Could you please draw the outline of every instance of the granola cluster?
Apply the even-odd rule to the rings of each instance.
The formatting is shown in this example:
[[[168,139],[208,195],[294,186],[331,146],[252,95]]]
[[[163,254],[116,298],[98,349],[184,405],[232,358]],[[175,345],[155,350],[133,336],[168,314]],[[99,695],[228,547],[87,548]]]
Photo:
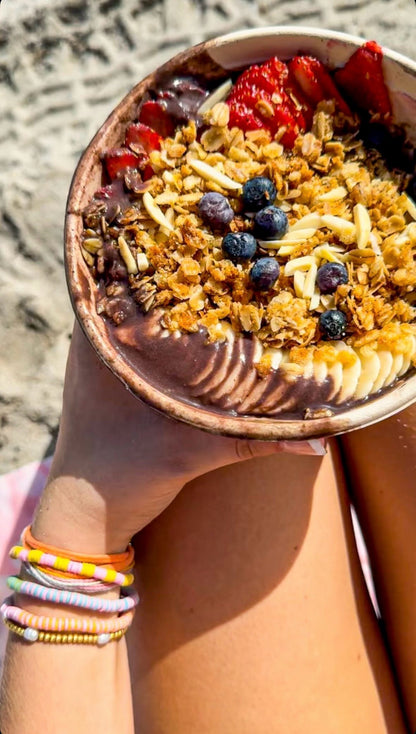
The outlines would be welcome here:
[[[145,182],[130,180],[127,204],[109,208],[104,200],[94,199],[84,214],[83,254],[97,279],[103,276],[105,253],[110,248],[119,255],[118,273],[107,279],[98,309],[120,324],[125,314],[113,304],[123,290],[122,273],[128,278],[130,295],[143,312],[159,308],[163,327],[171,331],[195,332],[204,326],[209,340],[224,339],[230,326],[238,333],[254,333],[264,346],[290,349],[290,362],[303,363],[311,350],[329,360],[332,346],[322,341],[318,326],[319,314],[335,307],[347,316],[346,344],[357,349],[366,345],[398,349],[415,333],[416,313],[416,206],[404,191],[407,183],[406,173],[389,170],[378,152],[366,149],[360,139],[358,125],[346,128],[343,116],[335,113],[333,102],[323,102],[317,107],[311,131],[298,137],[292,151],[287,149],[265,129],[245,132],[229,125],[229,107],[221,101],[205,114],[203,133],[198,137],[195,123],[191,121],[149,155],[154,175]],[[286,212],[289,222],[289,232],[279,241],[260,242],[260,253],[277,257],[282,273],[273,287],[266,292],[256,290],[248,277],[252,263],[235,264],[226,258],[221,245],[225,233],[214,231],[199,217],[198,202],[206,192],[215,191],[227,196],[235,215],[225,231],[251,231],[253,221],[242,212],[241,185],[257,175],[271,178],[277,189],[276,205]],[[343,263],[348,269],[348,283],[339,285],[334,295],[321,294],[316,284],[317,269],[326,262]]]

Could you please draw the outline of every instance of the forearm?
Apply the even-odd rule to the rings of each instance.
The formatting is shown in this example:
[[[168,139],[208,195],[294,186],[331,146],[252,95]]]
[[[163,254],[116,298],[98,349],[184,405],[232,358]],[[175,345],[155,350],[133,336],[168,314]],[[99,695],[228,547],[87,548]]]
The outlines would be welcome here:
[[[342,440],[346,467],[350,476],[351,491],[369,548],[379,602],[410,725],[412,732],[416,727],[416,639],[414,623],[416,616],[416,487],[415,478],[416,456],[416,405],[394,417],[364,430],[346,435]]]
[[[92,731],[99,731],[103,734],[132,734],[134,730],[133,722],[129,666],[125,639],[110,642],[102,647],[92,644],[50,644],[39,642],[32,643],[21,640],[17,635],[10,633],[7,647],[1,691],[0,728],[2,734],[31,734],[35,731],[44,734],[88,734]],[[122,548],[106,548],[105,531],[100,531],[98,524],[80,522],[81,515],[65,511],[59,480],[43,495],[33,527],[34,535],[46,543],[91,554],[118,551]],[[35,614],[44,614],[51,617],[61,616],[81,618],[94,613],[75,608],[42,602],[27,596],[18,596],[18,605]],[[112,590],[99,595],[112,599],[120,595]],[[71,489],[70,480],[65,483]]]

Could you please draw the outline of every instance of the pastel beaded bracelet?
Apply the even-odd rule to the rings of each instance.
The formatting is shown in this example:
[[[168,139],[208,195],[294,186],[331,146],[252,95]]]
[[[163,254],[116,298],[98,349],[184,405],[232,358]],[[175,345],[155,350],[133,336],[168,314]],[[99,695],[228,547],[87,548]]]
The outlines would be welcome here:
[[[4,621],[9,630],[29,642],[38,642],[60,644],[95,644],[99,646],[103,646],[111,641],[116,641],[120,639],[125,635],[127,630],[120,630],[116,632],[96,634],[58,633],[43,632],[29,627],[23,627],[5,618]]]
[[[131,573],[124,574],[112,569],[108,569],[88,562],[84,562],[72,561],[71,559],[44,553],[40,550],[28,550],[20,546],[13,546],[9,553],[10,557],[23,561],[65,572],[88,578],[92,578],[109,583],[114,583],[120,586],[129,586],[133,583],[134,577]]]
[[[71,579],[73,578],[60,578],[45,572],[33,564],[27,562],[23,562],[22,567],[25,573],[36,581],[44,586],[61,590],[77,591],[81,593],[96,594],[104,591],[113,590],[120,587],[116,584],[104,583],[93,579],[83,578]]]
[[[15,576],[10,576],[7,580],[7,584],[13,591],[34,597],[44,601],[78,607],[98,612],[107,613],[115,612],[122,613],[134,608],[138,604],[139,598],[137,592],[132,589],[126,593],[119,599],[112,600],[93,597],[76,592],[66,591],[60,591],[46,587],[42,585],[23,580]]]
[[[43,630],[49,632],[74,632],[98,634],[114,632],[128,628],[132,621],[134,614],[134,610],[129,610],[119,617],[104,621],[99,621],[87,618],[82,619],[55,617],[48,617],[41,615],[35,615],[13,605],[13,601],[12,597],[8,597],[3,603],[0,608],[0,612],[4,619],[10,619],[22,626],[35,628],[37,630]]]

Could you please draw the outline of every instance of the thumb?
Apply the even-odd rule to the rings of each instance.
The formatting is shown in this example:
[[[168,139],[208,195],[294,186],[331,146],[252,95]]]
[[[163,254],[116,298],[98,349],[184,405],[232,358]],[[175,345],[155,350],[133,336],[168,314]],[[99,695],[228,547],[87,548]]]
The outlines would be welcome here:
[[[312,439],[301,441],[266,441],[239,439],[235,441],[235,462],[257,457],[266,456],[277,453],[290,453],[300,455],[315,455],[322,456],[326,454],[325,439]]]

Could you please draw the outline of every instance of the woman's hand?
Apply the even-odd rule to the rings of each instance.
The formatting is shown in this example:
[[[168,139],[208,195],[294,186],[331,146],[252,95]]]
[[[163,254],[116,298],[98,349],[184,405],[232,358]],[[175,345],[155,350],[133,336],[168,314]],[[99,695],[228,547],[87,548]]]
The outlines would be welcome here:
[[[40,537],[45,530],[51,543],[51,533],[56,526],[56,545],[62,545],[63,522],[74,524],[78,532],[79,542],[97,552],[97,544],[104,543],[103,551],[119,550],[126,546],[131,537],[160,514],[188,481],[215,468],[252,457],[288,450],[298,453],[313,453],[307,442],[295,444],[241,440],[212,435],[167,418],[151,409],[133,396],[99,360],[77,324],[71,342],[64,391],[63,412],[57,448],[51,472],[51,481],[42,499],[34,524],[35,533]]]

